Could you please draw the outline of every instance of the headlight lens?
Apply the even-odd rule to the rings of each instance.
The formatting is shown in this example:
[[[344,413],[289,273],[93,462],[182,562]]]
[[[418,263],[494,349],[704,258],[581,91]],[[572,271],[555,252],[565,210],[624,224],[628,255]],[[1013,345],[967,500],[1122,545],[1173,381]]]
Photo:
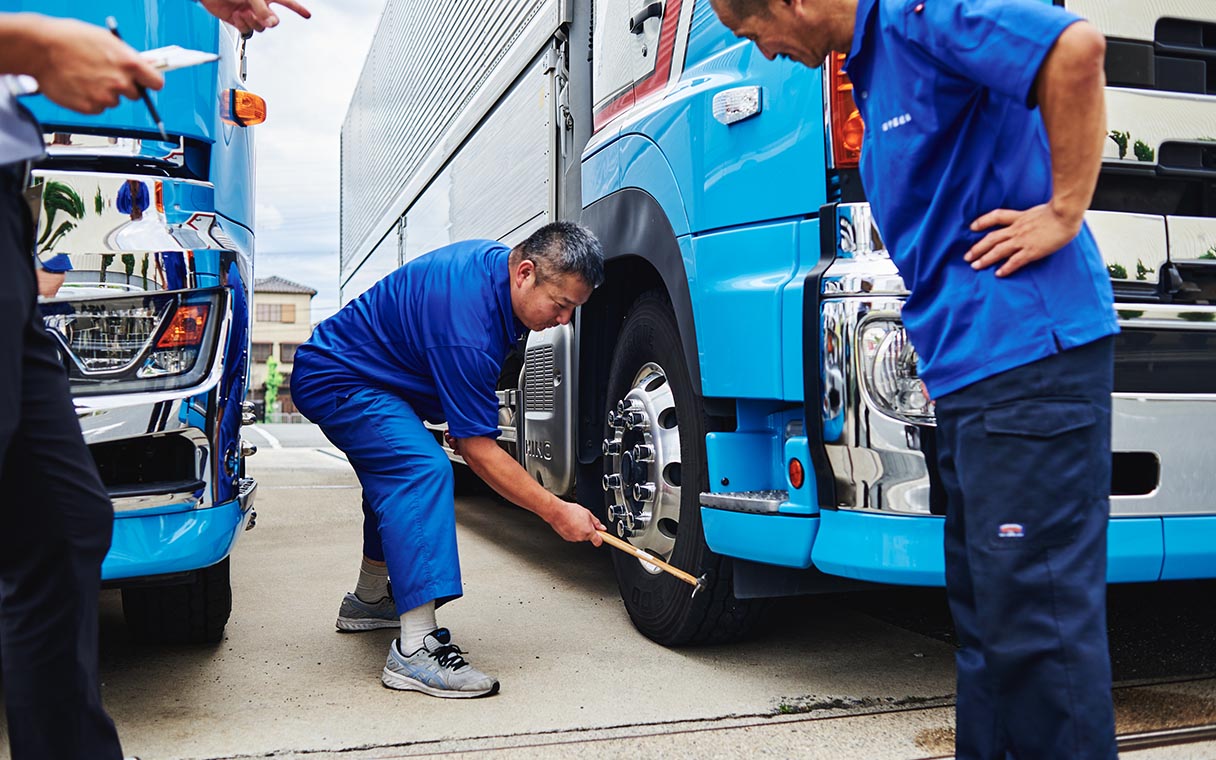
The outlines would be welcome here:
[[[45,324],[60,343],[75,396],[107,393],[176,390],[196,384],[208,375],[217,345],[226,292],[217,289],[205,291],[188,291],[43,303]]]
[[[935,421],[934,406],[918,374],[918,356],[901,322],[892,318],[879,318],[866,321],[859,328],[859,339],[862,385],[865,393],[873,406],[883,413],[902,421],[914,424],[931,424]]]

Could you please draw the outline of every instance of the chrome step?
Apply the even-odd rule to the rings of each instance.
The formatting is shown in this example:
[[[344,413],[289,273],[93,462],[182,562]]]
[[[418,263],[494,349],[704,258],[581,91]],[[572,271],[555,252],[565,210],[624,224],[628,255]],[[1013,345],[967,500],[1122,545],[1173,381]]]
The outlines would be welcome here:
[[[716,493],[703,492],[700,497],[700,503],[705,506],[731,511],[773,514],[777,513],[781,504],[788,501],[789,494],[787,490],[765,490],[761,491],[751,491]]]

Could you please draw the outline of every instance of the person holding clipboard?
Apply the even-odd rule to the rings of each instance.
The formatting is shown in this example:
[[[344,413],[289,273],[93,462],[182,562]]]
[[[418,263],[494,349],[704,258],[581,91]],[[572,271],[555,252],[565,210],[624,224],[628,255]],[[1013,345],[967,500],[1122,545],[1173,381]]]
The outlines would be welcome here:
[[[17,75],[33,77],[42,93],[58,105],[90,115],[117,105],[122,97],[140,99],[142,89],[161,89],[164,80],[155,66],[103,27],[31,13],[0,13],[0,495],[0,660],[12,760],[122,760],[117,730],[102,706],[98,673],[98,602],[101,563],[111,544],[113,508],[81,435],[64,370],[38,309],[30,212],[23,195],[31,164],[44,153],[41,127],[15,97]],[[203,0],[206,10],[247,34],[275,26],[279,22],[265,0]],[[278,3],[307,18],[310,13],[293,0]]]

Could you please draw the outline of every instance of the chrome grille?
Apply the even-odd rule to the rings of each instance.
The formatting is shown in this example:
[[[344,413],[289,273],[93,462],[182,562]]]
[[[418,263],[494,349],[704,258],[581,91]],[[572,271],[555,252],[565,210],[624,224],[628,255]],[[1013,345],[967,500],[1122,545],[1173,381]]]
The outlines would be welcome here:
[[[525,411],[553,411],[555,394],[555,370],[554,349],[552,345],[543,345],[528,349],[526,357]]]

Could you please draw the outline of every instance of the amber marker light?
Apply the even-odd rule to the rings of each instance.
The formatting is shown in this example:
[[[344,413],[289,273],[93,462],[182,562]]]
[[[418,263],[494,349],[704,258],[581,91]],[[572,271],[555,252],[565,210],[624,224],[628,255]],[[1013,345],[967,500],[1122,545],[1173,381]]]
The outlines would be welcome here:
[[[209,305],[205,304],[185,305],[178,307],[170,324],[157,342],[157,349],[168,349],[195,346],[201,344],[207,320]]]
[[[248,91],[237,89],[228,89],[221,98],[221,117],[225,122],[244,127],[251,126],[265,122],[267,115],[266,101],[261,97]]]
[[[800,489],[803,485],[805,481],[805,474],[803,466],[799,459],[795,458],[790,458],[788,465],[788,474],[790,483],[794,489]]]
[[[864,122],[857,107],[853,96],[854,86],[843,70],[846,54],[834,53],[830,57],[829,80],[833,159],[837,168],[854,168],[858,166],[864,133]]]

